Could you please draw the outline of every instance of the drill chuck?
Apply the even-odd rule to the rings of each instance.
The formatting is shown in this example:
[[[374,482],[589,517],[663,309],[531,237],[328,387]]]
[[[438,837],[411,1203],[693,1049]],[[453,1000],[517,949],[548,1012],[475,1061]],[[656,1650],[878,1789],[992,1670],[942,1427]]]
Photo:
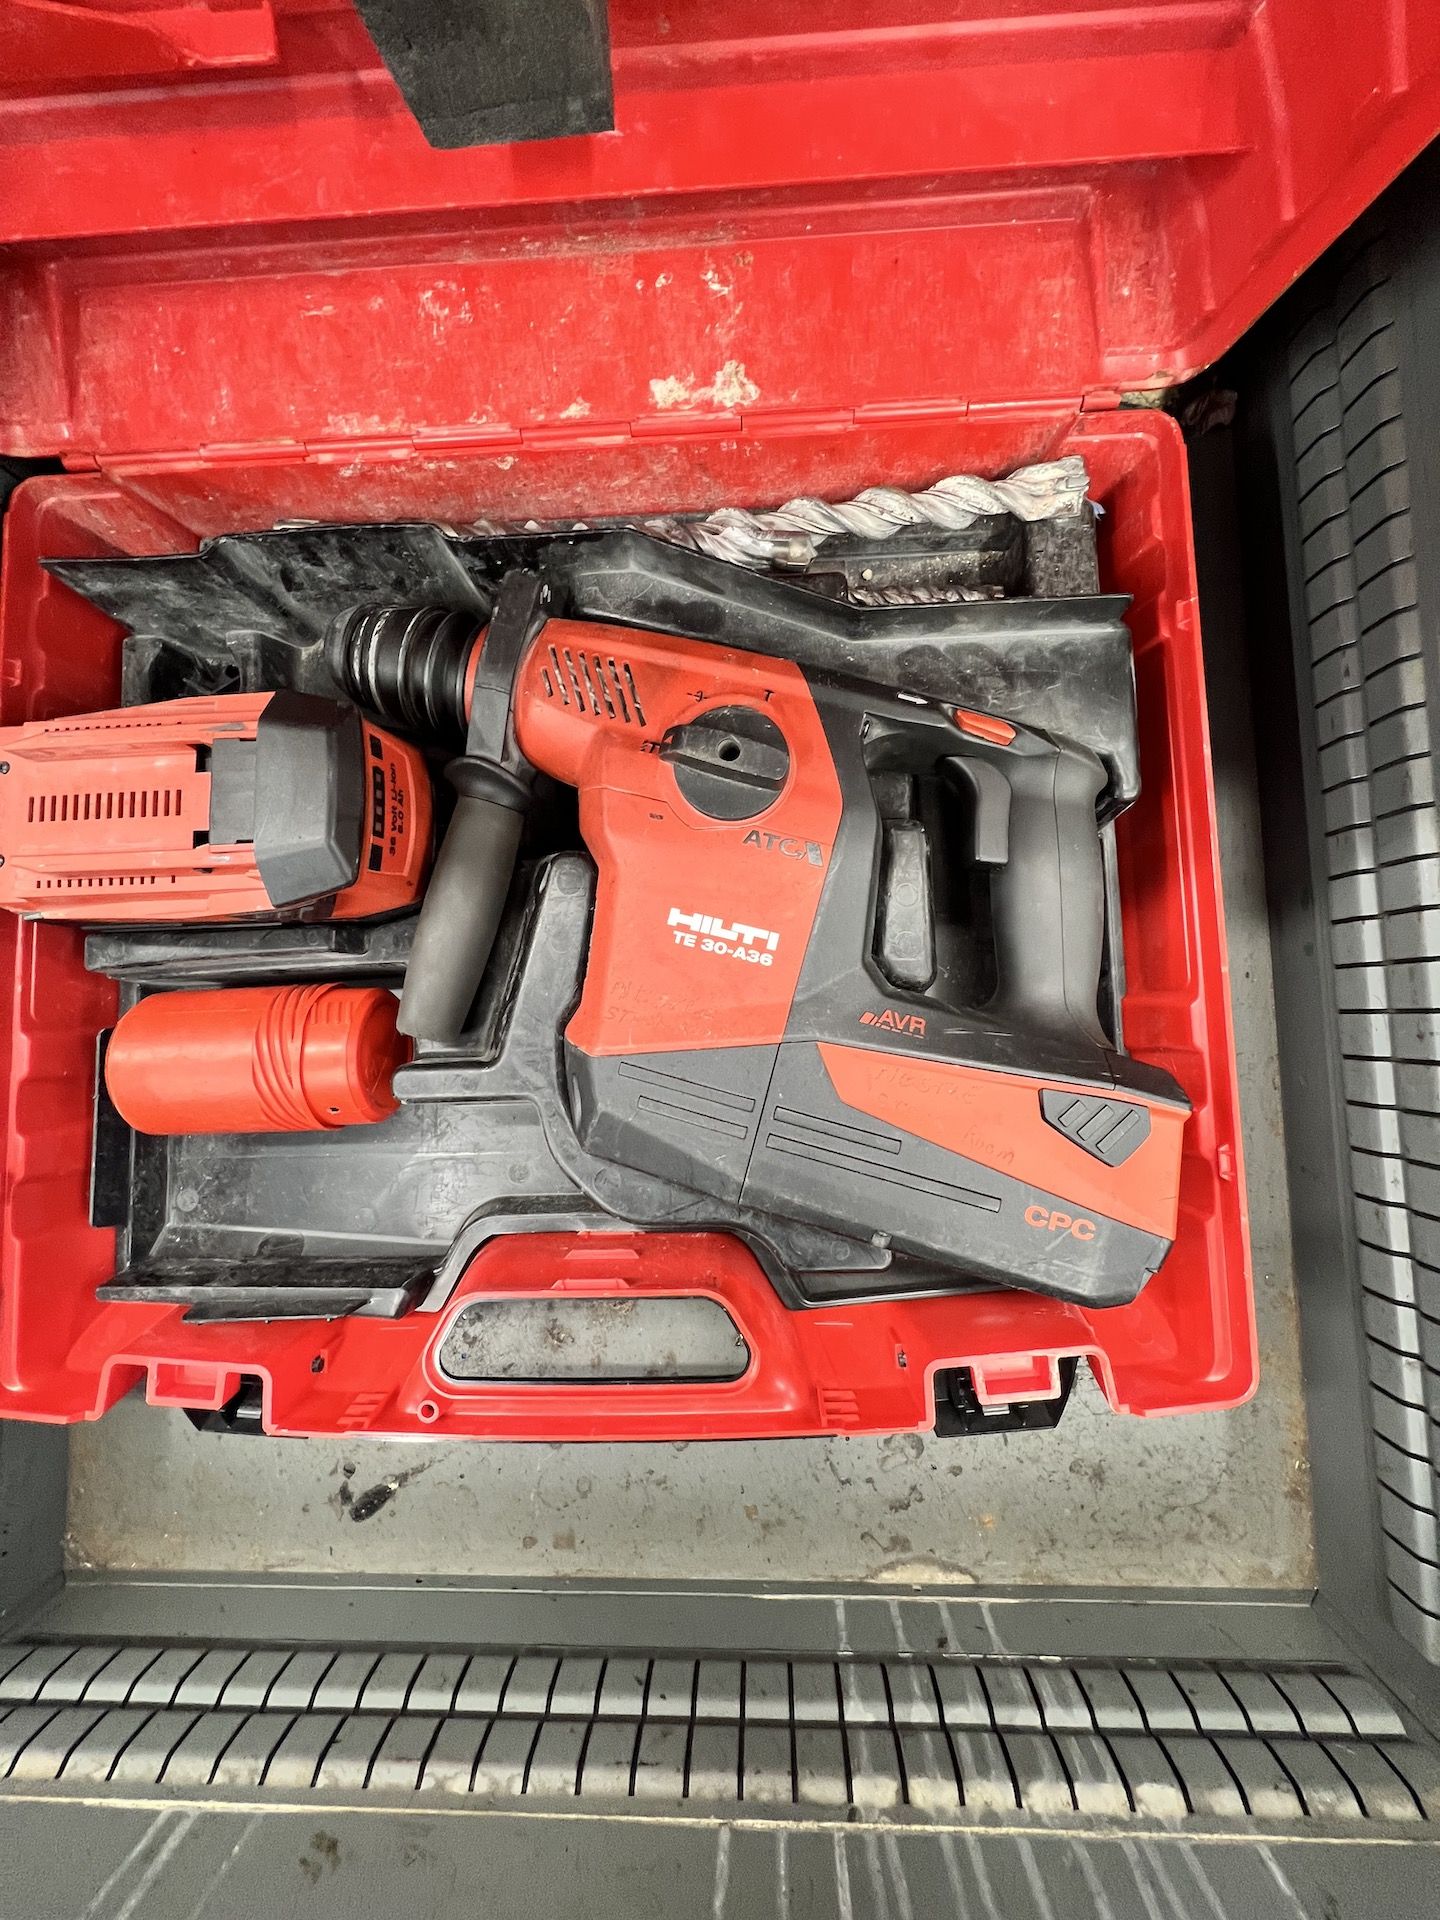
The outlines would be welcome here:
[[[472,689],[485,629],[473,614],[437,606],[357,606],[333,621],[325,643],[327,664],[342,689],[356,705],[427,741],[456,746],[464,743]]]

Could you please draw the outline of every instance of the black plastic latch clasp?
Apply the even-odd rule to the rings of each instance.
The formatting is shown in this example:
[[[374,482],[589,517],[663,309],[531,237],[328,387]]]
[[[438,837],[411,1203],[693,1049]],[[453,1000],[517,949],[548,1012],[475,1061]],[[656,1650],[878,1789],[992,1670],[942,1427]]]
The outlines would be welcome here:
[[[940,1370],[935,1375],[936,1434],[941,1437],[969,1437],[983,1434],[1051,1430],[1057,1425],[1071,1395],[1078,1369],[1078,1360],[1071,1356],[1058,1361],[1059,1393],[1046,1399],[1021,1401],[995,1406],[982,1404],[975,1389],[972,1370],[964,1367]]]

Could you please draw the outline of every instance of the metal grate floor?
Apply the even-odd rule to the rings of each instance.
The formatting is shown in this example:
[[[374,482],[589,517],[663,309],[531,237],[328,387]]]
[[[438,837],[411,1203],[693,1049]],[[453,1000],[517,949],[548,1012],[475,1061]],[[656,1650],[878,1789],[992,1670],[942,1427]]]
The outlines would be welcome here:
[[[1440,1762],[1370,1683],[1345,1670],[982,1661],[747,1660],[558,1654],[43,1643],[0,1648],[0,1777],[17,1782],[273,1792],[422,1792],[503,1801],[575,1796],[613,1801],[932,1816],[1003,1814],[1413,1823],[1440,1818]]]

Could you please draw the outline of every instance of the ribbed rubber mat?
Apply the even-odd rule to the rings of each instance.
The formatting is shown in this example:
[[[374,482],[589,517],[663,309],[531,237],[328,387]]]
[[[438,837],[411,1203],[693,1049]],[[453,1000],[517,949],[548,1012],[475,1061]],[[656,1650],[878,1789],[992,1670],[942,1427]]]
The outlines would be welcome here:
[[[1319,751],[1328,903],[1355,1231],[1358,1242],[1376,1473],[1386,1572],[1395,1624],[1429,1659],[1440,1661],[1440,1044],[1440,810],[1436,806],[1433,703],[1440,694],[1434,645],[1425,645],[1411,493],[1413,460],[1389,237],[1374,233],[1290,343],[1288,370],[1313,706]]]
[[[1025,1664],[996,1661],[797,1661],[521,1653],[389,1652],[41,1644],[0,1646],[0,1779],[142,1786],[462,1794],[494,1799],[561,1797],[919,1812],[940,1817],[967,1812],[1414,1822],[1440,1818],[1440,1759],[1413,1740],[1383,1694],[1345,1670]]]

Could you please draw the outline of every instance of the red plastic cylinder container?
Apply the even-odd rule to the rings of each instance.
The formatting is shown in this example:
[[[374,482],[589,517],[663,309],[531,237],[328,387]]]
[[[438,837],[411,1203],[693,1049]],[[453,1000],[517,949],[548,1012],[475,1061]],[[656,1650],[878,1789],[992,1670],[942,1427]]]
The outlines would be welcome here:
[[[116,1024],[106,1055],[104,1080],[116,1109],[135,1130],[149,1134],[259,1132],[333,1129],[382,1120],[398,1108],[391,1084],[394,1071],[411,1056],[410,1042],[396,1032],[396,999],[384,989],[318,984],[159,994],[138,1002]]]

